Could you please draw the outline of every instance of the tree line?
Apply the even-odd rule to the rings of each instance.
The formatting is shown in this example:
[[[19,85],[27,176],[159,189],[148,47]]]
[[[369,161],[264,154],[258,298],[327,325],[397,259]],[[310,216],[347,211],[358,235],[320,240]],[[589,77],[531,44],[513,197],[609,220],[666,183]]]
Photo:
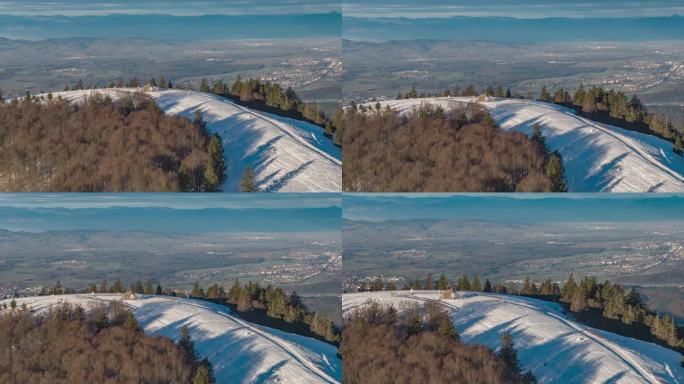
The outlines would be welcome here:
[[[602,114],[607,114],[618,121],[624,127],[629,129],[633,126],[640,127],[640,125],[646,128],[647,133],[673,142],[673,150],[677,153],[682,154],[684,150],[682,145],[683,133],[674,128],[670,120],[664,115],[651,114],[635,94],[630,98],[621,91],[607,90],[597,85],[586,89],[582,83],[577,88],[570,92],[561,87],[555,91],[553,95],[548,92],[546,86],[542,86],[538,100],[574,107],[589,116],[600,119]]]
[[[402,289],[446,290],[451,288],[460,291],[490,292],[504,294],[527,296],[561,303],[571,311],[581,321],[591,321],[592,325],[600,327],[607,322],[600,323],[593,320],[589,311],[605,319],[619,321],[622,325],[617,329],[611,327],[610,331],[628,332],[630,336],[651,342],[655,341],[681,352],[684,351],[684,340],[679,334],[678,325],[670,314],[661,315],[650,309],[643,301],[635,288],[627,289],[618,284],[607,281],[600,282],[594,277],[584,277],[577,282],[572,273],[563,284],[556,283],[547,278],[537,285],[528,276],[519,289],[513,284],[492,284],[488,278],[483,283],[477,275],[470,278],[465,274],[454,283],[449,283],[443,272],[436,281],[429,273],[424,280],[417,279],[404,285]],[[396,283],[377,277],[371,281],[362,283],[359,290],[368,291],[397,290]],[[643,337],[646,332],[649,337]]]
[[[565,191],[564,171],[561,156],[558,152],[549,153],[539,132],[530,139],[524,133],[502,131],[483,107],[473,104],[455,104],[448,111],[433,105],[427,104],[405,114],[400,114],[388,107],[382,108],[379,102],[374,107],[353,104],[343,112],[342,123],[344,127],[345,169],[343,176],[343,187],[344,191],[441,192],[477,191],[482,192],[550,192]]]
[[[280,84],[251,78],[244,80],[240,76],[230,85],[225,83],[220,79],[211,83],[204,77],[200,82],[199,91],[211,93],[237,100],[257,109],[263,109],[267,106],[266,111],[309,122],[323,128],[324,135],[332,139],[335,144],[341,145],[341,110],[335,113],[334,117],[327,117],[316,102],[304,102],[291,87],[283,88]]]
[[[255,310],[264,310],[267,316],[276,319],[281,319],[288,323],[302,323],[308,326],[309,330],[314,334],[333,344],[339,343],[340,338],[339,331],[332,321],[325,316],[310,310],[303,302],[294,290],[288,296],[282,288],[271,285],[263,286],[256,282],[248,282],[242,285],[236,278],[227,290],[215,283],[208,287],[206,291],[195,283],[190,294],[193,298],[209,299],[234,305],[239,312],[249,312]]]
[[[404,93],[400,92],[396,95],[396,100],[405,99],[410,99],[432,97],[454,97],[463,96],[470,97],[477,96],[484,94],[488,96],[503,97],[509,98],[514,97],[521,97],[518,95],[513,95],[509,87],[505,89],[500,86],[493,88],[492,86],[488,86],[481,91],[480,91],[472,84],[470,84],[461,90],[460,86],[456,85],[449,89],[446,89],[440,92],[433,94],[424,92],[419,94],[414,85],[410,91]]]
[[[267,316],[276,319],[281,319],[288,323],[298,323],[305,324],[311,332],[324,340],[334,344],[339,343],[340,333],[335,324],[324,315],[316,313],[308,308],[297,293],[293,291],[288,296],[282,288],[271,285],[263,286],[256,282],[248,282],[242,286],[236,278],[227,290],[216,282],[204,289],[196,281],[189,293],[190,297],[200,299],[208,299],[215,302],[233,305],[240,312],[249,312],[255,310],[264,311]],[[127,293],[153,295],[178,296],[178,291],[170,289],[165,289],[157,282],[149,278],[144,282],[139,280],[131,282],[127,287],[118,277],[111,283],[105,280],[98,284],[92,283],[80,290],[66,287],[58,280],[53,287],[43,287],[39,293],[40,296],[82,293],[82,294],[97,293],[114,293],[123,294]]]
[[[522,372],[511,334],[503,334],[501,346],[496,352],[482,345],[467,345],[462,342],[448,315],[437,303],[426,303],[421,309],[417,304],[409,307],[400,315],[395,308],[372,301],[353,311],[346,321],[340,349],[343,363],[343,384],[379,383],[534,383],[537,379],[529,372]]]
[[[121,303],[115,301],[108,305],[104,305],[85,311],[83,307],[65,303],[51,308],[43,314],[32,313],[24,304],[23,309],[14,309],[0,314],[0,383],[85,383],[89,382],[126,383],[178,383],[209,384],[214,383],[212,368],[208,360],[197,358],[187,327],[181,329],[179,341],[175,344],[170,338],[148,336],[142,330],[131,312],[125,309]]]
[[[44,97],[30,96],[0,104],[0,191],[84,191],[133,192],[156,191],[218,191],[225,178],[225,163],[222,143],[219,136],[209,134],[201,117],[192,122],[186,118],[166,116],[150,98],[141,93],[126,96],[116,100],[99,94],[92,95],[80,103],[73,103],[49,93]]]

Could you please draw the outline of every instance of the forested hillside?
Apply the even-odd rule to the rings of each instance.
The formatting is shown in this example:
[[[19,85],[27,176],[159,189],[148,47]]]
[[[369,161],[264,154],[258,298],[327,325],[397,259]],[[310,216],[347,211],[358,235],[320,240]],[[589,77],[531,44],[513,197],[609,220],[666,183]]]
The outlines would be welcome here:
[[[458,291],[491,292],[532,297],[562,303],[581,321],[598,328],[646,341],[658,343],[676,350],[680,352],[684,350],[684,340],[679,335],[678,325],[670,314],[660,314],[650,309],[642,300],[636,289],[632,288],[628,290],[622,286],[608,281],[600,282],[594,277],[585,277],[576,282],[572,274],[563,284],[553,283],[549,278],[537,284],[527,278],[519,288],[514,285],[493,284],[487,279],[483,282],[476,276],[469,278],[466,274],[454,283],[450,283],[443,273],[436,281],[429,275],[422,281],[416,280],[402,289],[446,290],[451,288]],[[377,279],[370,284],[362,286],[360,291],[390,291],[398,289],[393,283]]]
[[[223,182],[225,167],[223,151],[220,139],[205,132],[202,120],[198,116],[193,123],[186,118],[166,116],[152,100],[141,93],[115,101],[105,96],[93,96],[80,103],[71,103],[48,94],[44,100],[29,96],[21,100],[16,99],[0,105],[0,191],[98,191],[121,192],[159,191],[215,191]]]
[[[344,329],[341,347],[344,371],[343,382],[347,384],[378,383],[524,383],[535,383],[532,373],[522,373],[515,348],[509,334],[503,335],[501,347],[496,353],[484,346],[463,344],[447,313],[438,304],[428,303],[422,308],[415,306],[408,308],[400,314],[395,308],[370,301],[367,305],[355,310],[350,316]]]
[[[381,108],[379,103],[370,111],[364,106],[353,105],[345,111],[343,117],[344,137],[343,142],[345,167],[343,175],[343,187],[345,191],[386,192],[459,192],[464,191],[495,192],[515,192],[564,191],[562,158],[556,153],[549,153],[541,136],[530,138],[521,133],[505,132],[499,128],[484,108],[475,105],[455,106],[448,111],[428,104],[406,114],[400,114],[389,108]]]
[[[45,313],[32,313],[30,309],[14,307],[0,312],[0,383],[132,383],[184,383],[209,384],[213,382],[211,367],[206,360],[197,361],[193,344],[186,329],[182,330],[177,345],[170,338],[146,336],[131,313],[126,310],[121,303],[115,302],[107,306],[103,306],[87,312],[82,307],[63,304],[49,310]]]

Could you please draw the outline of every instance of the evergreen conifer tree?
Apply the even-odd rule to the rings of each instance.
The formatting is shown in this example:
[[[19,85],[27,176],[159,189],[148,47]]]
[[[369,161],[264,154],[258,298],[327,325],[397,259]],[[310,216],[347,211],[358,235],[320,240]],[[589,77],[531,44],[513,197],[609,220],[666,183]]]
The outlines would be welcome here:
[[[253,170],[250,166],[246,166],[243,172],[240,182],[240,188],[241,192],[257,192],[258,190],[256,184],[255,175]]]
[[[211,372],[208,366],[202,363],[197,369],[195,374],[193,380],[192,384],[213,384],[214,380]]]
[[[202,92],[211,92],[211,90],[208,83],[206,78],[202,78],[200,82],[200,85],[199,90]]]
[[[459,338],[458,334],[453,324],[450,320],[448,316],[441,316],[437,330],[438,333],[443,336],[447,336],[458,340]]]
[[[676,134],[674,143],[673,148],[674,152],[681,155],[684,153],[684,147],[682,143],[682,134]]]
[[[583,84],[580,84],[578,88],[575,91],[573,95],[573,101],[572,99],[573,104],[577,106],[581,106],[583,104],[586,93],[585,88],[584,90]]]
[[[207,190],[212,191],[218,191],[225,178],[226,167],[224,154],[220,136],[213,134],[209,142],[208,149],[209,158],[208,163],[205,169],[204,177],[207,184]]]
[[[444,273],[442,273],[439,278],[437,284],[437,289],[442,290],[446,290],[448,287],[448,282],[446,277]]]
[[[550,156],[546,168],[546,175],[550,182],[548,190],[550,192],[563,192],[567,191],[566,182],[564,176],[564,167],[561,155],[558,151],[553,151]]]
[[[194,347],[194,343],[191,338],[190,334],[189,329],[186,325],[181,326],[180,335],[178,344],[181,348],[189,356],[194,360],[196,359],[196,355]]]
[[[512,335],[508,332],[504,332],[502,336],[502,344],[500,349],[498,353],[498,357],[514,372],[519,373],[521,370],[518,359],[517,352],[513,343]]]
[[[482,291],[482,286],[479,279],[477,275],[475,275],[472,280],[470,286],[471,290],[477,292]]]
[[[492,292],[492,287],[491,283],[488,278],[487,278],[484,285],[483,292]]]
[[[540,93],[538,100],[543,101],[551,101],[551,95],[549,94],[547,90],[546,85],[543,85],[541,90]]]

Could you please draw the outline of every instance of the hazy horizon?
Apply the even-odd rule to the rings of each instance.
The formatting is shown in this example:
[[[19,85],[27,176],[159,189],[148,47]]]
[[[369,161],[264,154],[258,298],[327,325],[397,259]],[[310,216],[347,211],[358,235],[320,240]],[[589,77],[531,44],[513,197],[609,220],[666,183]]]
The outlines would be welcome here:
[[[31,232],[89,230],[116,231],[145,231],[161,233],[188,233],[281,232],[311,232],[334,231],[340,229],[341,199],[339,194],[302,195],[298,194],[157,194],[89,194],[67,193],[63,194],[0,194],[0,230]]]
[[[369,221],[412,220],[416,219],[439,220],[487,221],[507,223],[586,222],[629,222],[684,221],[684,195],[664,194],[653,195],[643,194],[611,194],[607,196],[603,194],[545,194],[483,194],[479,195],[459,194],[343,194],[343,219],[354,221]]]

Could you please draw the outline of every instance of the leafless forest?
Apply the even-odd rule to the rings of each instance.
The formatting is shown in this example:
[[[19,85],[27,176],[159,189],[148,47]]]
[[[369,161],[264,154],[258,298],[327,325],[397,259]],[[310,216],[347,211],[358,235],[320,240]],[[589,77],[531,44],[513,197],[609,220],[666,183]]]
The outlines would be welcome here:
[[[80,104],[48,96],[46,101],[33,97],[0,105],[0,191],[54,191],[58,192],[81,191],[135,192],[146,191],[206,191],[216,189],[221,181],[210,170],[212,162],[209,145],[212,138],[205,132],[201,121],[192,122],[184,118],[167,116],[150,100],[141,95],[115,101],[105,97],[92,97]]]
[[[343,189],[350,192],[513,192],[529,192],[550,190],[550,180],[546,175],[546,165],[548,158],[546,148],[521,133],[511,133],[502,131],[485,111],[472,106],[445,111],[436,107],[426,106],[402,116],[389,109],[375,109],[371,111],[361,111],[354,106],[345,112],[343,119],[344,133],[343,138],[344,156]]]

